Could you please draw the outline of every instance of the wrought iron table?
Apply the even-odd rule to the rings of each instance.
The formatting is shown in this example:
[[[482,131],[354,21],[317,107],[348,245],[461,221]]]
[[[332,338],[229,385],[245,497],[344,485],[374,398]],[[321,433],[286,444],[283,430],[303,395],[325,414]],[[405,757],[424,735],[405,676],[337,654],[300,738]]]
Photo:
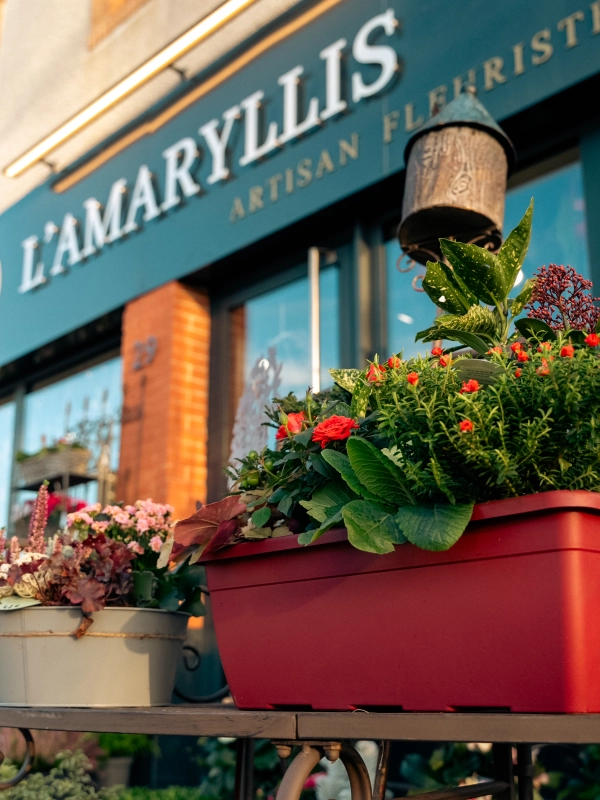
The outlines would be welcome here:
[[[580,715],[558,715],[491,713],[400,713],[289,711],[245,711],[226,704],[208,705],[179,705],[149,708],[56,708],[0,707],[0,727],[20,728],[29,744],[26,759],[15,779],[0,786],[6,788],[25,777],[33,759],[30,729],[234,737],[238,740],[235,800],[252,800],[253,739],[271,739],[276,745],[284,766],[284,775],[276,800],[298,800],[306,778],[322,757],[332,760],[341,759],[347,769],[352,791],[352,800],[384,800],[390,741],[436,741],[491,742],[494,746],[495,775],[492,781],[410,796],[427,800],[458,800],[492,795],[499,800],[514,800],[514,772],[519,800],[533,800],[532,745],[559,743],[584,744],[600,742],[600,714]],[[357,739],[373,739],[380,743],[378,768],[373,791],[364,763],[350,742]],[[517,746],[517,765],[513,768],[512,745]],[[289,764],[294,748],[299,751]]]

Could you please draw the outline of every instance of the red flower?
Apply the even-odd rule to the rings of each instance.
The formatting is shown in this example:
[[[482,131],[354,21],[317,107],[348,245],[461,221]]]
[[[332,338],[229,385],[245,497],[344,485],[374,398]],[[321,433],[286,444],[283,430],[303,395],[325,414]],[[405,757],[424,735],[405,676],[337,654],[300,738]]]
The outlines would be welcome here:
[[[571,345],[566,345],[561,348],[560,355],[561,357],[572,358],[574,357],[575,348]]]
[[[521,343],[517,342],[515,342],[510,346],[513,353],[518,353],[522,348],[522,347]]]
[[[401,359],[397,356],[392,356],[388,359],[387,363],[390,368],[398,368],[400,367],[402,363]]]
[[[488,350],[486,354],[490,354],[495,353],[502,354],[503,350],[501,346],[495,346]]]
[[[466,393],[474,393],[480,390],[480,385],[477,380],[471,379],[468,381],[463,383],[462,387],[459,393],[461,394]]]
[[[521,363],[526,363],[529,359],[529,355],[524,351],[519,351],[517,355],[517,361]]]
[[[590,347],[597,347],[600,342],[600,337],[595,333],[591,333],[586,336],[584,340],[586,344]]]
[[[358,424],[352,419],[347,417],[334,415],[323,421],[315,427],[312,438],[313,442],[320,442],[323,449],[331,441],[338,441],[348,439],[352,431],[359,428]]]
[[[521,377],[522,373],[522,370],[519,368],[518,367],[515,371],[515,377],[517,378]]]
[[[447,367],[451,366],[452,361],[452,357],[451,354],[443,356],[440,356],[439,360],[439,364],[443,367]]]
[[[382,381],[386,370],[385,366],[373,363],[369,368],[366,375],[367,380],[372,383],[378,383]]]
[[[459,425],[460,431],[463,433],[468,432],[472,432],[474,427],[473,422],[468,419],[464,419],[466,420],[461,421]]]
[[[416,386],[419,381],[419,377],[418,373],[414,372],[412,372],[407,375],[407,380],[411,385]]]
[[[443,349],[437,346],[432,348],[431,353],[432,356],[435,357],[441,356],[443,353]]]
[[[541,376],[545,376],[549,375],[550,371],[548,367],[548,364],[547,359],[543,358],[542,361],[542,366],[536,369],[537,373]]]
[[[552,346],[550,342],[542,342],[538,348],[537,347],[538,352],[543,352],[544,350],[548,351],[551,350]]]
[[[305,420],[305,412],[300,412],[290,413],[287,417],[287,423],[280,426],[276,435],[276,440],[282,440],[288,438],[288,435],[294,435],[301,432],[304,420]]]

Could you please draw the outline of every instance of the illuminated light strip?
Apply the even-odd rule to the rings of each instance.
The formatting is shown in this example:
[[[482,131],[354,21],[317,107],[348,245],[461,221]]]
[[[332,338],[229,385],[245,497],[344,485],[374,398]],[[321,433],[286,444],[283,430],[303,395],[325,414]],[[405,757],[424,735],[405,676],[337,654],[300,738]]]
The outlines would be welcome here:
[[[62,143],[167,67],[225,24],[234,17],[257,0],[228,0],[218,8],[150,59],[49,135],[5,168],[4,173],[7,177],[16,177],[41,160]]]
[[[282,41],[345,0],[325,0],[321,4],[269,35],[196,88],[181,98],[151,120],[142,124],[113,143],[62,179],[57,180],[52,187],[55,192],[61,193],[67,190],[132,144],[144,137],[153,133],[198,100],[208,94],[269,49]]]

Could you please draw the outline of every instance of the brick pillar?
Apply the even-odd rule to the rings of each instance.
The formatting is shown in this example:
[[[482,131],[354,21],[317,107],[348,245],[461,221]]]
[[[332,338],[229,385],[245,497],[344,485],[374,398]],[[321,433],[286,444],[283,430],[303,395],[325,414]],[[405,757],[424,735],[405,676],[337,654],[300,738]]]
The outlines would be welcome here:
[[[174,506],[176,518],[182,518],[194,512],[196,500],[204,501],[206,496],[207,466],[209,349],[210,345],[210,304],[206,294],[188,288],[177,282],[172,282],[129,303],[124,312],[122,345],[124,401],[117,499],[129,502],[150,497],[157,502],[167,502]]]

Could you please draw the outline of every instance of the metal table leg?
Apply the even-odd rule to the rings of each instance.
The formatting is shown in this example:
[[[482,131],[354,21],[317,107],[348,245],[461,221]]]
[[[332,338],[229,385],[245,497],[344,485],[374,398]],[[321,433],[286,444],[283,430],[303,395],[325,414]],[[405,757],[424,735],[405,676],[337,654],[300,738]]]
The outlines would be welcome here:
[[[234,800],[253,800],[254,794],[253,768],[254,752],[254,740],[249,738],[238,738],[237,744]]]
[[[299,800],[306,781],[311,772],[323,757],[333,762],[340,758],[347,772],[350,783],[352,800],[372,800],[371,784],[366,765],[358,752],[347,743],[314,741],[300,743],[296,742],[275,742],[280,758],[285,759],[289,757],[293,746],[300,744],[301,749],[287,768],[277,794],[277,800]]]
[[[12,779],[4,781],[0,781],[0,791],[10,789],[22,781],[28,774],[31,770],[35,757],[35,744],[31,733],[29,729],[19,728],[20,733],[23,735],[26,745],[26,751],[24,760],[16,775]],[[4,754],[0,753],[0,765],[4,760]]]
[[[373,800],[385,800],[385,796],[387,783],[389,755],[390,751],[390,740],[379,741],[379,748],[377,766],[373,790]]]
[[[533,786],[534,768],[532,758],[532,746],[529,744],[517,744],[517,761],[516,774],[518,778],[518,796],[519,800],[533,800]]]

